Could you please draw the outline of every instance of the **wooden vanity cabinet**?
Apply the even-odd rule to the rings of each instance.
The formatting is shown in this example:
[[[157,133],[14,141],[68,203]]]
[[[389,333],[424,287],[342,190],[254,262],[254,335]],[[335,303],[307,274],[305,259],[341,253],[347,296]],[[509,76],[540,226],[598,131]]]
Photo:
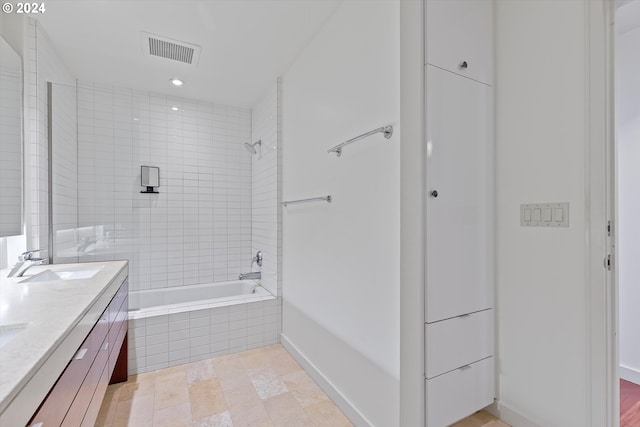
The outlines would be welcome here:
[[[128,281],[125,280],[83,343],[73,357],[27,426],[37,427],[64,426],[74,427],[81,426],[93,426],[97,417],[108,384],[127,381],[127,348],[126,344],[128,301]]]

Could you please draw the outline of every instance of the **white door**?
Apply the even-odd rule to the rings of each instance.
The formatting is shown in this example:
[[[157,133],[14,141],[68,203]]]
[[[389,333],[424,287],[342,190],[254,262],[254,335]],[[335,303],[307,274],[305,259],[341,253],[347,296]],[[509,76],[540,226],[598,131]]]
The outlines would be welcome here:
[[[427,81],[427,256],[426,321],[432,322],[493,307],[493,208],[494,204],[493,185],[493,169],[494,149],[492,125],[493,110],[492,87],[447,71],[428,65],[426,69]]]

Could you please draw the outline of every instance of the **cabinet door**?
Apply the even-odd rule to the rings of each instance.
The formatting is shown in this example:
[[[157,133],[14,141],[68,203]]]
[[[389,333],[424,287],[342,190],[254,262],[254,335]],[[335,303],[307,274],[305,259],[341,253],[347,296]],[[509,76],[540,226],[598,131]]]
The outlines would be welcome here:
[[[493,81],[493,0],[427,0],[426,5],[426,59],[428,63],[482,82],[491,85]],[[466,61],[466,67],[461,66]]]
[[[492,127],[493,107],[491,87],[459,76],[432,66],[427,66],[427,250],[426,321],[432,322],[482,310],[493,307],[493,184],[493,168],[494,146],[492,138]]]

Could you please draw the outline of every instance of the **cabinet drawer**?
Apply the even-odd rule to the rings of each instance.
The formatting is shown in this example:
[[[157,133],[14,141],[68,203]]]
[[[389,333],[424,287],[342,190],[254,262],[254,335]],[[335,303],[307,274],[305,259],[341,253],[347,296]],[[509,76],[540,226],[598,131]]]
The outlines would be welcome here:
[[[125,296],[124,300],[120,301],[121,303],[117,308],[113,310],[114,315],[113,318],[113,322],[110,326],[109,335],[109,354],[116,349],[116,341],[119,334],[124,324],[127,323],[128,305],[128,298]]]
[[[71,406],[69,409],[62,425],[64,427],[75,427],[81,424],[96,389],[99,383],[104,370],[107,365],[108,353],[105,339],[100,349]]]
[[[111,377],[116,366],[121,349],[125,338],[127,334],[128,328],[126,322],[121,324],[121,327],[115,339],[110,343],[108,367],[109,377]]]
[[[425,340],[426,370],[427,378],[432,378],[460,367],[494,355],[494,312],[493,309],[428,324],[425,329],[426,336]]]
[[[35,415],[32,419],[31,424],[35,424],[46,421],[45,425],[60,425],[65,416],[94,361],[106,334],[106,324],[101,326],[99,321],[74,356],[64,371]],[[102,315],[101,320],[105,317]]]
[[[427,63],[493,86],[493,2],[489,0],[427,0],[426,5],[426,56]],[[466,61],[466,67],[461,64]]]
[[[109,367],[105,366],[95,391],[85,415],[84,419],[82,421],[81,427],[93,427],[98,416],[100,408],[108,386],[109,385],[108,368]]]
[[[115,322],[123,302],[127,298],[128,292],[128,281],[125,281],[116,294],[113,298],[107,309],[109,312],[109,322],[111,323]]]
[[[432,379],[426,380],[427,412],[427,426],[432,427],[445,427],[493,403],[494,397],[494,358],[490,357],[472,364]]]

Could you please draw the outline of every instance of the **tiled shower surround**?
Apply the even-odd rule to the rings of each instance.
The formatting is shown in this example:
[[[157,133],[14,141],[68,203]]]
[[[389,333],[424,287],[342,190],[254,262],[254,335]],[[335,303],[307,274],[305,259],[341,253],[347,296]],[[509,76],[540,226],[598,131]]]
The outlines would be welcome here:
[[[235,280],[251,261],[251,155],[242,147],[251,137],[251,110],[152,94],[138,91],[79,82],[78,87],[78,201],[79,208],[78,255],[80,260],[129,259],[131,289],[136,290]],[[140,165],[160,167],[159,194],[140,194]]]

